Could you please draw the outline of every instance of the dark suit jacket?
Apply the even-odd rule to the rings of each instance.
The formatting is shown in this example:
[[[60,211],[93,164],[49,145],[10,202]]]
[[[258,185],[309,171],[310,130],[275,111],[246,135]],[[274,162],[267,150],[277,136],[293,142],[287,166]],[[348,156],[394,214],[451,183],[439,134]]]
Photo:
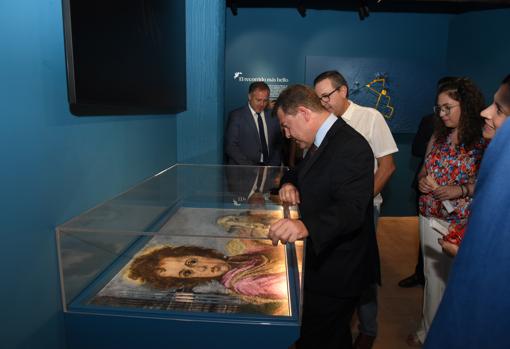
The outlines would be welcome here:
[[[237,109],[229,113],[228,123],[225,135],[225,141],[224,148],[227,159],[227,163],[233,165],[255,165],[260,163],[261,145],[260,140],[256,125],[248,105]],[[268,135],[268,141],[269,160],[265,165],[278,166],[281,164],[281,158],[282,134],[278,119],[271,116],[271,111],[266,109],[264,112]]]
[[[413,140],[412,147],[412,155],[420,158],[420,162],[416,169],[414,178],[412,183],[412,187],[415,191],[416,197],[415,204],[416,202],[416,208],[417,216],[419,213],[419,208],[418,199],[421,193],[418,187],[418,176],[423,166],[424,160],[426,153],[426,149],[429,141],[433,133],[434,129],[434,125],[436,116],[432,113],[425,116],[421,119],[417,132]]]
[[[432,135],[434,130],[435,114],[428,114],[421,119],[417,132],[413,140],[412,147],[412,155],[423,159],[425,156],[427,146],[430,139]]]
[[[320,146],[309,159],[305,158],[295,169],[288,172],[281,181],[293,183],[299,190],[301,203],[299,207],[302,220],[309,232],[306,244],[305,271],[304,288],[316,294],[334,297],[358,297],[370,283],[380,282],[379,259],[373,220],[373,168],[374,158],[371,148],[365,139],[342,119],[338,118],[329,131]]]

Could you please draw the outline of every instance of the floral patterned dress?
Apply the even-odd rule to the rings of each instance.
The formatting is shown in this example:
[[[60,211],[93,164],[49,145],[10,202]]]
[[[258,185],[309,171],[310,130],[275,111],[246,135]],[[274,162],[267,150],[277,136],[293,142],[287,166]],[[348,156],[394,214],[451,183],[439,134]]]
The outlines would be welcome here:
[[[476,179],[484,151],[488,144],[487,140],[482,138],[472,147],[468,149],[462,144],[457,146],[452,142],[450,133],[444,142],[434,142],[431,150],[425,160],[425,167],[428,175],[431,175],[439,186],[452,185],[464,185],[468,183],[474,183]],[[448,213],[440,201],[433,198],[432,193],[422,194],[419,199],[419,209],[422,216],[438,218],[453,223],[464,223],[467,219],[469,215],[469,207],[473,198],[469,197],[454,199],[449,200],[454,208],[454,212]]]

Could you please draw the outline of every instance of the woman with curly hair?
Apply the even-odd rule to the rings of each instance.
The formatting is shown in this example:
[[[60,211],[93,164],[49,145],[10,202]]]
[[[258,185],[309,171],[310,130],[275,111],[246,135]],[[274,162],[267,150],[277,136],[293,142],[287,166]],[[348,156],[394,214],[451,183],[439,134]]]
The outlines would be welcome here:
[[[468,219],[472,192],[467,187],[475,182],[483,153],[487,144],[482,135],[483,120],[479,117],[485,103],[482,94],[472,81],[466,78],[455,78],[438,87],[435,107],[436,119],[435,131],[429,142],[424,164],[418,178],[418,187],[422,194],[419,199],[420,240],[423,253],[425,279],[422,317],[417,332],[409,336],[407,341],[410,346],[418,346],[424,343],[426,336],[442,297],[447,281],[451,263],[451,258],[443,253],[437,239],[438,235],[434,228],[440,226],[447,227],[452,224],[461,224]]]
[[[490,140],[495,136],[498,129],[500,128],[510,115],[510,75],[507,75],[503,80],[499,88],[494,95],[493,103],[491,104],[481,112],[481,117],[484,122],[483,129],[483,137]],[[438,240],[445,253],[451,256],[455,256],[457,255],[460,244],[454,242],[447,238]],[[469,194],[474,193],[475,183],[466,185],[466,189],[469,190]],[[465,226],[464,224],[461,228],[462,232],[464,232]]]
[[[475,195],[465,237],[451,272],[447,288],[427,338],[425,348],[508,348],[508,337],[510,329],[510,297],[510,281],[508,277],[509,263],[510,221],[508,217],[510,197],[508,182],[508,171],[510,167],[510,126],[507,121],[510,117],[510,75],[507,75],[494,96],[493,103],[481,113],[485,121],[484,136],[492,133],[494,137],[484,156],[477,183]]]

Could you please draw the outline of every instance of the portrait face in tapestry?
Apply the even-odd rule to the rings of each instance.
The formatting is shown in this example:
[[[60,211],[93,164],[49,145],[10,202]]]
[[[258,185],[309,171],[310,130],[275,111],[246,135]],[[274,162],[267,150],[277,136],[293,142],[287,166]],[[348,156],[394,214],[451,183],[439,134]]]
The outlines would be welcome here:
[[[129,272],[129,277],[134,280],[139,280],[152,286],[159,289],[176,288],[191,288],[199,284],[212,280],[220,280],[221,276],[231,269],[225,257],[217,251],[211,249],[194,246],[180,246],[176,247],[168,246],[164,246],[137,257],[131,264]]]
[[[195,287],[216,280],[232,293],[247,297],[255,297],[259,300],[264,299],[271,300],[286,299],[287,291],[283,249],[275,249],[268,243],[258,241],[240,240],[231,240],[237,244],[237,249],[246,253],[226,256],[213,249],[194,246],[162,246],[135,258],[129,269],[129,278],[140,281],[154,288],[163,290],[170,289],[180,289],[191,290]]]
[[[184,278],[214,278],[222,275],[231,269],[229,265],[225,260],[197,255],[189,255],[191,256],[168,257],[162,258],[156,271],[161,277]]]

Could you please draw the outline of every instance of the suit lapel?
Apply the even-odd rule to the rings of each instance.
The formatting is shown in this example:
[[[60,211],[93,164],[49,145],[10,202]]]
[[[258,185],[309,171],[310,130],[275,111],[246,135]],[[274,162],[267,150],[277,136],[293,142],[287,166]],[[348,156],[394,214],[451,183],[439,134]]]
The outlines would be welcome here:
[[[326,148],[330,139],[336,134],[339,129],[345,125],[345,122],[339,118],[331,127],[327,133],[320,146],[311,157],[305,160],[302,168],[299,169],[299,181],[301,182],[313,165],[322,154]]]

